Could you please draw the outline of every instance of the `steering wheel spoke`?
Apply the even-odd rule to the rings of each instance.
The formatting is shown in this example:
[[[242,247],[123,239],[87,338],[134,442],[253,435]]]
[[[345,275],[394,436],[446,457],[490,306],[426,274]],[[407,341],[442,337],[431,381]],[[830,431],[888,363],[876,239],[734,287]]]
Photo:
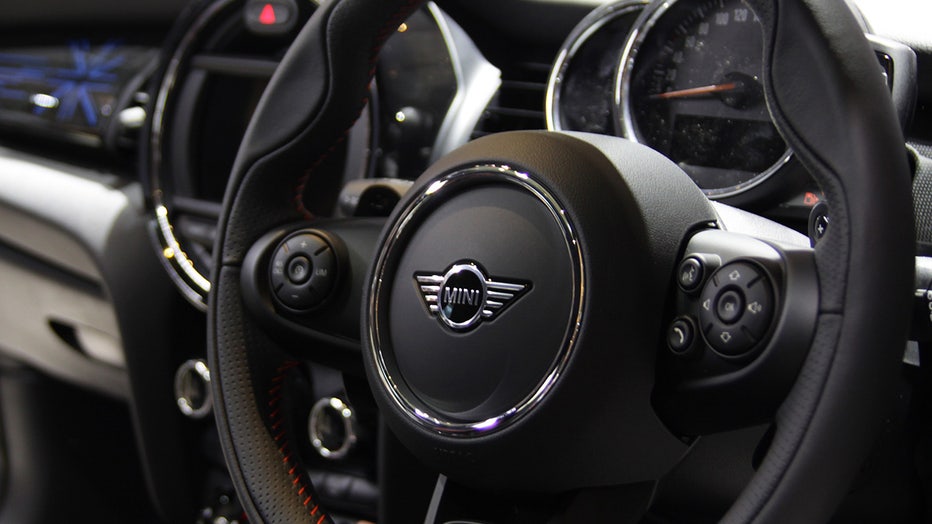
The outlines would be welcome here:
[[[658,371],[658,386],[654,396],[655,407],[668,425],[681,435],[701,435],[769,421],[793,384],[811,343],[818,314],[818,283],[813,250],[805,247],[763,241],[743,234],[717,230],[705,230],[691,237],[674,276],[670,311]]]
[[[255,241],[245,256],[240,275],[244,304],[269,335],[287,351],[297,357],[361,375],[360,314],[363,288],[368,267],[374,255],[375,245],[384,222],[380,219],[344,219],[293,223],[272,230]]]

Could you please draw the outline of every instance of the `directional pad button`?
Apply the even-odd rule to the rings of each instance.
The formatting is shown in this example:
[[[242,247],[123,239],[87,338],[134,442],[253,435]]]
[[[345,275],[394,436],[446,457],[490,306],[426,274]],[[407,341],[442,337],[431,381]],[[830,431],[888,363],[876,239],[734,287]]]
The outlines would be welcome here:
[[[755,264],[741,261],[729,263],[718,269],[705,284],[699,298],[699,317],[701,330],[708,344],[722,355],[731,356],[738,356],[752,349],[766,334],[774,314],[774,301],[771,281],[766,272]]]
[[[729,356],[737,356],[743,354],[755,344],[755,340],[748,334],[747,330],[737,325],[732,326],[716,325],[711,325],[705,333],[706,338],[710,345],[722,354]]]
[[[741,320],[741,324],[747,328],[755,338],[760,339],[765,335],[774,314],[774,303],[772,290],[768,279],[764,277],[752,284],[744,290],[745,302],[744,313]]]

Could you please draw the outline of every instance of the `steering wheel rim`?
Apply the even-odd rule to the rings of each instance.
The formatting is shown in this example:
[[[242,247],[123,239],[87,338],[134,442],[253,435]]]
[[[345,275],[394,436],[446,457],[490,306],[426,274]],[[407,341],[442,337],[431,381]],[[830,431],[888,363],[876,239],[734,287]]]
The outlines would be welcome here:
[[[876,76],[876,62],[857,24],[841,1],[749,0],[765,27],[764,88],[770,110],[781,133],[822,187],[831,206],[833,228],[814,251],[819,280],[819,314],[815,336],[799,378],[777,414],[774,440],[758,471],[724,518],[729,522],[772,522],[826,520],[837,504],[871,444],[898,368],[900,355],[877,350],[905,343],[912,270],[912,226],[908,170],[902,136],[884,84],[865,80]],[[210,368],[221,442],[237,490],[251,521],[327,521],[312,497],[313,489],[290,450],[287,431],[279,431],[273,414],[281,399],[274,383],[288,368],[288,357],[243,307],[240,269],[250,245],[268,229],[309,217],[302,200],[304,186],[345,135],[362,106],[381,44],[420,2],[404,1],[344,0],[323,5],[300,34],[263,96],[240,150],[224,200],[208,314]],[[300,109],[287,102],[297,96],[308,102]]]

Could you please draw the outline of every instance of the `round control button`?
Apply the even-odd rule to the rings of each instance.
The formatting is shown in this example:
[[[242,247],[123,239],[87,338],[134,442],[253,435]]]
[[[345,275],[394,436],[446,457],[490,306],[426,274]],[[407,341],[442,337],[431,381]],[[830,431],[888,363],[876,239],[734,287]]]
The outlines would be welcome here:
[[[811,244],[813,247],[824,237],[828,230],[830,221],[828,205],[824,201],[820,201],[811,209],[809,218],[808,229]]]
[[[692,346],[695,335],[695,330],[693,322],[688,318],[682,317],[673,321],[668,330],[667,339],[668,345],[672,352],[678,355],[682,355],[688,352]]]
[[[816,241],[820,240],[826,233],[828,229],[829,219],[827,215],[818,215],[814,221],[814,238]]]
[[[701,261],[695,257],[689,257],[682,261],[678,268],[677,277],[678,284],[683,291],[690,292],[698,288],[702,281],[704,276],[704,267]]]
[[[296,232],[288,237],[275,249],[270,265],[270,281],[273,293],[279,304],[291,309],[304,311],[313,309],[323,303],[331,293],[337,276],[337,255],[333,248],[323,236],[308,231]]]
[[[311,270],[311,263],[309,259],[301,255],[293,257],[288,263],[287,268],[287,276],[291,283],[296,284],[302,284],[310,278]]]
[[[719,296],[716,303],[716,312],[719,320],[727,324],[733,324],[742,317],[744,305],[744,297],[740,290],[736,289],[729,289]]]
[[[707,344],[721,354],[727,356],[738,356],[748,351],[764,339],[774,314],[775,305],[771,282],[767,273],[755,264],[743,261],[727,263],[712,274],[703,288],[698,303],[698,314],[700,330]]]

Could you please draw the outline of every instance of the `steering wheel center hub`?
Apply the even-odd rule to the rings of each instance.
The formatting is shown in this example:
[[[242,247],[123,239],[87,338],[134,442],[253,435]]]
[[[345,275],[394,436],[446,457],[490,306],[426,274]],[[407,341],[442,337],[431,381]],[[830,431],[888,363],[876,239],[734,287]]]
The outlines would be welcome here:
[[[531,175],[504,166],[488,164],[453,171],[422,187],[396,219],[377,263],[371,314],[373,345],[379,376],[398,407],[419,424],[436,431],[458,435],[483,433],[502,428],[534,407],[549,391],[569,357],[581,312],[583,266],[573,229],[556,198]]]
[[[650,404],[660,312],[681,239],[687,231],[713,219],[708,202],[680,169],[644,146],[606,137],[518,131],[472,141],[428,169],[398,206],[383,231],[368,281],[363,332],[367,377],[386,421],[402,442],[426,463],[458,480],[490,486],[522,485],[559,491],[591,483],[594,475],[601,484],[637,482],[667,469],[684,446],[657,419]],[[576,443],[573,451],[554,453],[570,439]],[[665,194],[680,194],[674,210]],[[587,449],[611,450],[608,454],[584,455]]]

